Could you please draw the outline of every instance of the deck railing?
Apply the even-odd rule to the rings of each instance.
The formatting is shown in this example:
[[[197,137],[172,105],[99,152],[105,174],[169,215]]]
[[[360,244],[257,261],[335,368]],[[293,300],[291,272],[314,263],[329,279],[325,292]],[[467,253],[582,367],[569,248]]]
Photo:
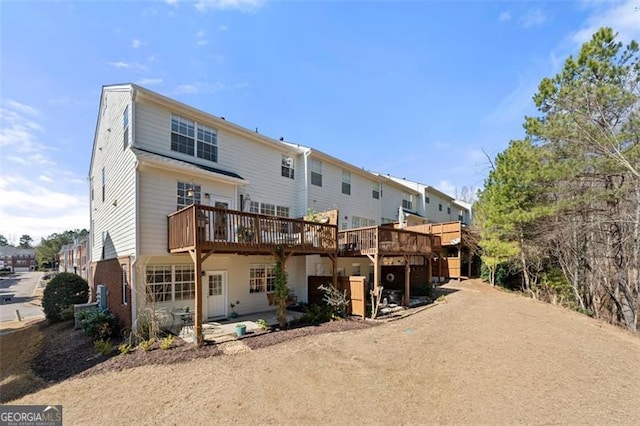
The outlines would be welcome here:
[[[192,205],[168,215],[168,251],[173,252],[180,252],[198,247],[204,250],[224,252],[271,253],[279,246],[286,250],[304,253],[337,253],[337,226],[301,220],[264,215],[201,205]]]
[[[338,244],[339,254],[343,256],[356,256],[370,254],[383,254],[392,255],[415,254],[428,254],[432,251],[431,242],[431,236],[425,233],[382,227],[368,227],[347,230],[338,232]]]

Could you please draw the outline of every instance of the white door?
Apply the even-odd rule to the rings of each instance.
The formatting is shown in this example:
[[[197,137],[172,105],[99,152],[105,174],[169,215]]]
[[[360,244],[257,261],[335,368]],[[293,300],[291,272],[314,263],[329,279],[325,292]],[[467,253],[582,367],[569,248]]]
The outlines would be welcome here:
[[[226,271],[208,271],[205,276],[204,289],[206,294],[207,306],[207,318],[213,318],[226,316]]]

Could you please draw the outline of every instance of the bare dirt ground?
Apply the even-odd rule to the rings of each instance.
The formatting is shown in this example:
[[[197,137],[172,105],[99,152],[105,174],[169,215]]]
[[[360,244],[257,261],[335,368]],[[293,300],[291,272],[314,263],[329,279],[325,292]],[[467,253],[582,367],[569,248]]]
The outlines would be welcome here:
[[[145,366],[76,377],[21,398],[14,404],[63,404],[65,424],[344,424],[348,423],[381,424],[452,423],[479,424],[552,424],[640,424],[640,337],[576,313],[496,290],[474,280],[446,286],[455,291],[446,296],[447,301],[403,319],[364,329],[301,337],[254,351],[240,340],[219,348],[221,352],[238,354],[194,359],[184,363]]]

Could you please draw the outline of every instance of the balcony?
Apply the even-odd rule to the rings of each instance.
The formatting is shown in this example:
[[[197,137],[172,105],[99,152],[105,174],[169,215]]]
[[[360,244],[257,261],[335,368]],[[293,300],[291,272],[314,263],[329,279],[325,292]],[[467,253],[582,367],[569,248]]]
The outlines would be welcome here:
[[[341,256],[384,255],[398,256],[405,255],[427,255],[432,252],[431,236],[421,232],[383,227],[367,227],[340,231],[338,234],[338,241],[339,255]]]
[[[195,204],[168,215],[168,251],[172,253],[183,252],[198,248],[203,252],[254,254],[272,254],[281,246],[287,253],[300,254],[337,254],[337,226],[301,220],[264,215],[206,206]]]

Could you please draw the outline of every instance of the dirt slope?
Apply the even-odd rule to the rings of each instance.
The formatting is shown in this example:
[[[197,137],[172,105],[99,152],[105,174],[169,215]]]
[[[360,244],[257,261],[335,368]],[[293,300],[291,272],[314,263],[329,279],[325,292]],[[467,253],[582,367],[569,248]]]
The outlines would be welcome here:
[[[23,404],[63,404],[65,424],[216,424],[224,423],[259,424],[348,424],[482,423],[486,424],[611,423],[640,424],[640,338],[572,312],[495,290],[475,281],[447,285],[453,292],[447,296],[448,303],[435,306],[405,319],[369,329],[307,337],[259,350],[171,365],[145,366],[121,372],[112,372],[64,382],[13,402]],[[242,352],[243,348],[229,348],[229,352]]]

